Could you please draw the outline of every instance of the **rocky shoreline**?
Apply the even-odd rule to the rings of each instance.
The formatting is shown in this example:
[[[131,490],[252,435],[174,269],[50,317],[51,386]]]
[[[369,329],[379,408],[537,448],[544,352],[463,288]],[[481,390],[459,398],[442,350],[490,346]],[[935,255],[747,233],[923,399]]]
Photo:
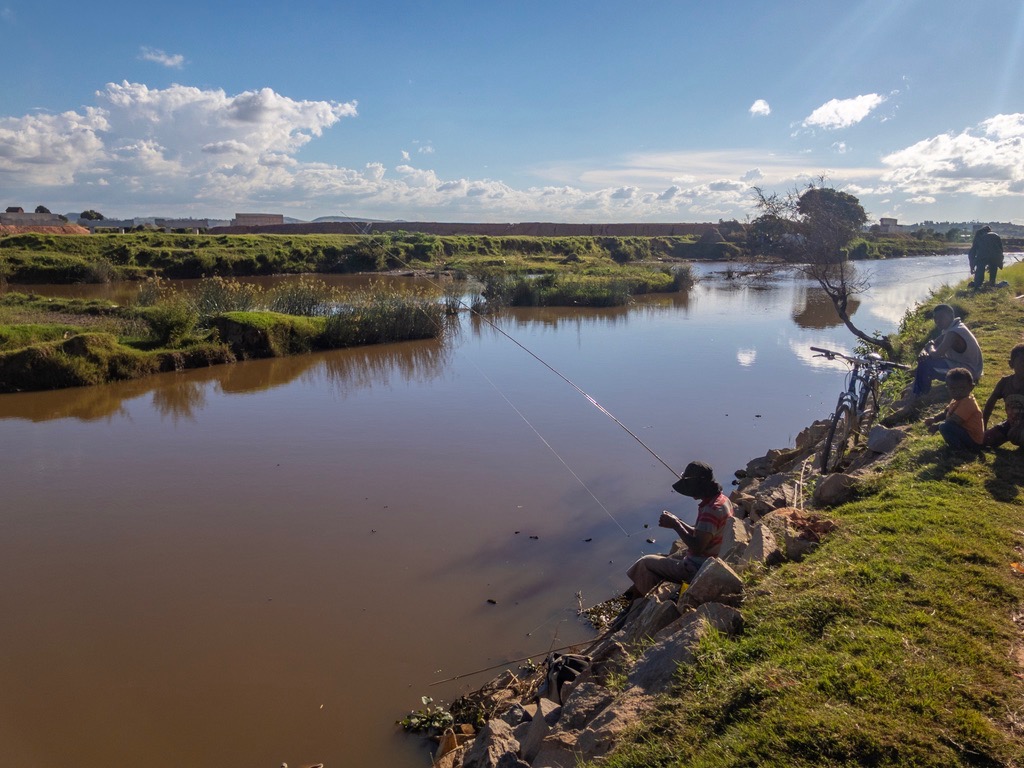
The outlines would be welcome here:
[[[772,450],[736,472],[737,485],[731,494],[737,513],[726,530],[720,558],[709,559],[687,587],[664,582],[644,597],[633,601],[581,654],[551,655],[541,666],[518,673],[507,671],[451,705],[456,724],[441,734],[433,765],[445,768],[570,768],[610,753],[621,733],[642,718],[660,695],[670,689],[680,665],[693,664],[700,639],[712,631],[732,635],[743,632],[743,597],[767,570],[785,561],[799,561],[815,550],[836,525],[823,511],[854,496],[858,482],[873,471],[905,437],[904,430],[876,425],[852,454],[847,470],[822,477],[815,467],[830,422],[819,420],[799,433],[794,448]]]

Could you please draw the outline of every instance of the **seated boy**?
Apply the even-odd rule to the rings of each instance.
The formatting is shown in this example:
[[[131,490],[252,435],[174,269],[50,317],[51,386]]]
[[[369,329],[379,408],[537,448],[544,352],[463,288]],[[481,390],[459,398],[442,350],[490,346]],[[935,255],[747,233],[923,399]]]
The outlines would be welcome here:
[[[965,368],[953,368],[946,375],[946,384],[952,398],[944,413],[926,419],[924,423],[928,426],[930,432],[939,431],[949,447],[956,449],[980,450],[983,446],[985,436],[984,423],[981,410],[972,394],[975,382],[971,372]]]
[[[1003,399],[1007,418],[1001,423],[985,431],[985,445],[995,447],[1009,441],[1019,447],[1024,445],[1024,344],[1018,344],[1010,352],[1010,366],[1014,373],[1000,379],[985,405],[983,413],[983,421],[986,427],[997,401]]]

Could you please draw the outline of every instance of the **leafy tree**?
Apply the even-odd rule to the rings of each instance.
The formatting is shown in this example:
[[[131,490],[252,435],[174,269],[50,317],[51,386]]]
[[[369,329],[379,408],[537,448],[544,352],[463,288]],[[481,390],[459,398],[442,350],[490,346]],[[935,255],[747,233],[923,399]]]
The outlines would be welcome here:
[[[823,178],[809,184],[804,190],[795,190],[783,197],[775,193],[767,194],[760,188],[754,188],[758,198],[757,206],[761,214],[754,222],[755,228],[760,221],[764,231],[783,232],[777,249],[807,275],[817,281],[832,303],[840,319],[855,336],[869,344],[892,352],[892,344],[887,338],[869,334],[854,325],[850,316],[851,298],[870,289],[868,278],[858,275],[855,265],[848,258],[847,246],[867,221],[867,216],[857,197],[827,186]]]
[[[84,220],[97,221],[104,220],[105,217],[100,213],[92,209],[84,211],[80,214],[80,218]]]
[[[35,214],[49,214],[52,212],[48,208],[42,205],[38,205],[35,209]]]

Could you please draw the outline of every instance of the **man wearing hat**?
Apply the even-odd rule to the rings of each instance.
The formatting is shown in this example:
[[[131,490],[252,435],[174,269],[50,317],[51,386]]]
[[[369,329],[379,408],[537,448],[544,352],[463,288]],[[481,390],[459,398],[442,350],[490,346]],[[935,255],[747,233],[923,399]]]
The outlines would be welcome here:
[[[696,461],[690,463],[672,487],[676,492],[699,501],[697,518],[694,525],[690,526],[668,511],[662,511],[658,526],[675,530],[687,548],[672,555],[644,555],[626,571],[633,584],[626,594],[630,598],[641,597],[663,580],[679,583],[689,582],[708,558],[718,556],[722,545],[724,528],[733,514],[732,504],[722,491],[722,486],[715,480],[712,468],[704,462]]]

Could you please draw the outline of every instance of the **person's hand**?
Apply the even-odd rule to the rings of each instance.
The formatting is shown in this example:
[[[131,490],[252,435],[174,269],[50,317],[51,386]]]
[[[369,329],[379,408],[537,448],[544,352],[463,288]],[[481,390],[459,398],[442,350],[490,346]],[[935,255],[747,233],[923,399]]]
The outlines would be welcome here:
[[[674,529],[679,521],[675,515],[667,511],[663,511],[660,516],[658,523],[659,527]]]

